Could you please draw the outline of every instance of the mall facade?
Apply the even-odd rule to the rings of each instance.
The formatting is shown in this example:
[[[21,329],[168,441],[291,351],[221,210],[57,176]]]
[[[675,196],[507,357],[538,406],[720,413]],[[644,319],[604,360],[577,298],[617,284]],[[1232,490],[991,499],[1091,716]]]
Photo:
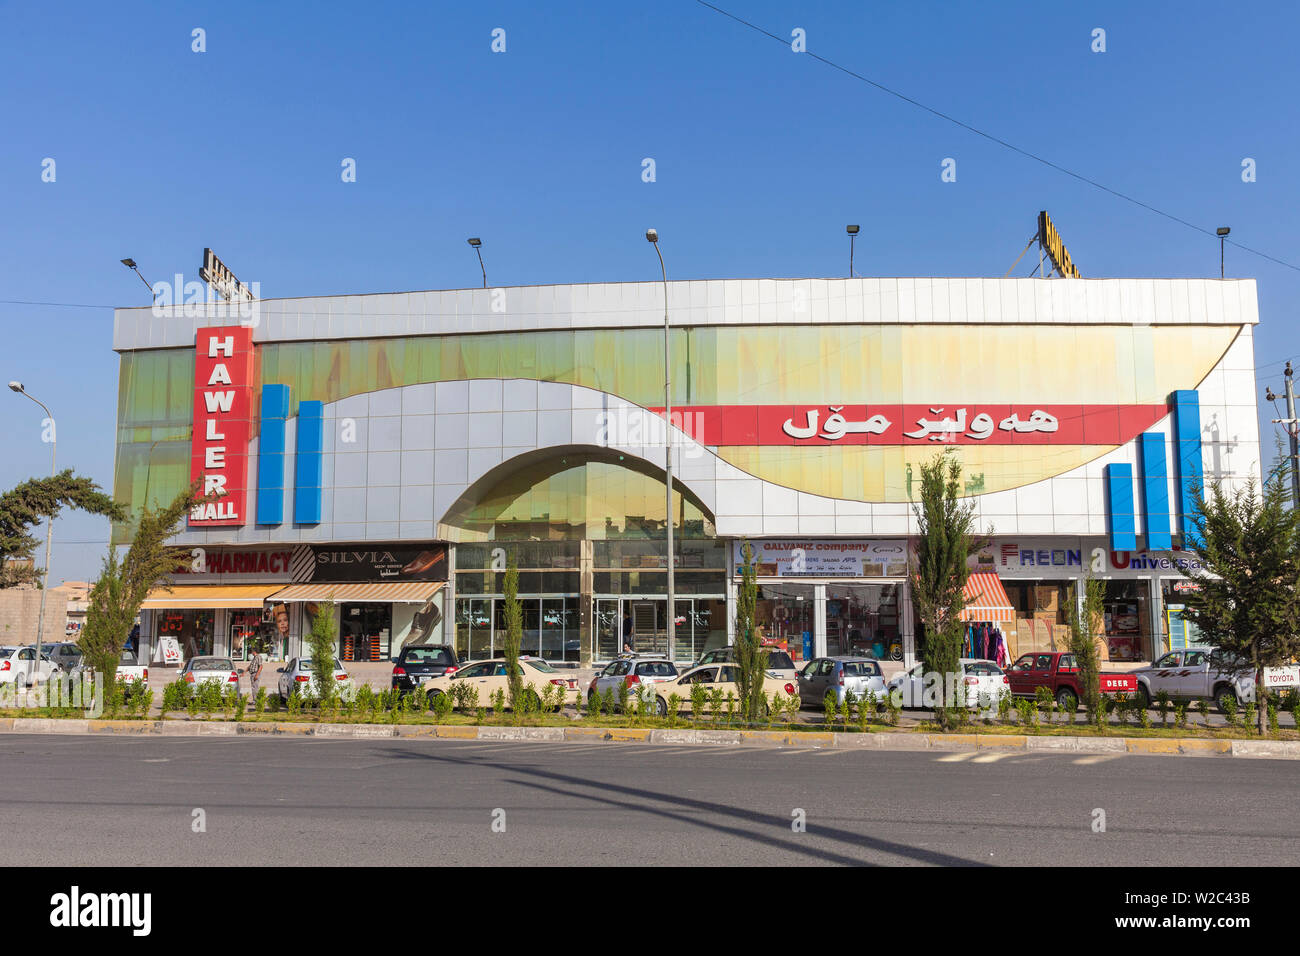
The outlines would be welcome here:
[[[1252,279],[899,279],[671,281],[667,293],[671,321],[673,514],[665,514],[663,286],[660,282],[545,286],[263,300],[241,313],[214,305],[116,310],[114,338],[120,369],[114,496],[137,511],[145,501],[167,502],[195,478],[221,497],[195,510],[178,539],[192,559],[142,610],[142,649],[154,659],[203,653],[297,655],[316,615],[334,615],[343,660],[388,660],[410,641],[454,643],[464,658],[502,654],[504,569],[515,560],[524,615],[524,650],[558,661],[607,660],[629,639],[640,650],[663,648],[667,632],[665,522],[674,525],[677,656],[685,661],[731,640],[744,542],[757,566],[761,634],[796,657],[865,651],[911,660],[916,633],[907,583],[922,465],[940,455],[955,457],[988,545],[972,558],[967,617],[1003,630],[1012,655],[1059,642],[1076,584],[1086,575],[1106,582],[1106,647],[1111,660],[1143,660],[1194,638],[1180,614],[1196,555],[1191,491],[1205,480],[1236,487],[1261,474],[1252,334],[1259,315]]]

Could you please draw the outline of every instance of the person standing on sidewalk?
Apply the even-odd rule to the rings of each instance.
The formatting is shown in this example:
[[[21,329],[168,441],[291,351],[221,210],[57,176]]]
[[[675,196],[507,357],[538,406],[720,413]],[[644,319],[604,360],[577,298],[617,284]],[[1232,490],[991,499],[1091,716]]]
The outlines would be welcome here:
[[[255,699],[258,692],[258,685],[260,672],[262,668],[262,659],[258,650],[254,649],[252,655],[249,659],[247,670],[250,683],[250,698]]]

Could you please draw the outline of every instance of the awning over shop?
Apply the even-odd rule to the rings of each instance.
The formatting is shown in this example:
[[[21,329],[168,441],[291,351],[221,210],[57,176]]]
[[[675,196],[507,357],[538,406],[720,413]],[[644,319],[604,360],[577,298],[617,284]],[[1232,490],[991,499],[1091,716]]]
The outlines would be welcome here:
[[[281,589],[284,585],[178,585],[168,590],[157,588],[151,590],[142,605],[142,609],[261,609],[267,597]]]
[[[428,582],[330,583],[326,582],[291,585],[273,594],[272,600],[278,602],[306,602],[359,603],[368,602],[389,603],[425,603],[442,587],[442,583]]]
[[[961,621],[968,622],[1012,623],[1015,617],[1015,611],[996,573],[987,571],[977,571],[970,574],[965,585],[963,595],[965,605],[961,614]]]

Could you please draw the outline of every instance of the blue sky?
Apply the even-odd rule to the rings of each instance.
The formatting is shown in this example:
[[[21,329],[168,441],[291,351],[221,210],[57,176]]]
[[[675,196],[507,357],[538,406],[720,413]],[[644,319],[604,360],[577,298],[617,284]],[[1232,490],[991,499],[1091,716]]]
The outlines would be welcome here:
[[[480,236],[492,284],[641,280],[659,274],[643,230],[658,227],[671,278],[845,275],[845,223],[861,223],[856,269],[864,275],[1003,275],[1034,231],[1037,210],[1049,209],[1084,276],[1213,276],[1218,268],[1218,241],[1109,195],[876,90],[691,0],[637,3],[230,3],[0,4],[0,125],[0,299],[114,306],[147,304],[149,291],[117,261],[131,255],[151,282],[196,273],[206,245],[268,297],[476,286],[482,279],[466,236]],[[1300,7],[1289,3],[908,4],[721,0],[716,4],[782,37],[802,27],[810,51],[1039,155],[1209,230],[1226,223],[1242,243],[1300,266],[1293,223],[1300,192],[1300,125],[1293,122]],[[117,376],[110,309],[2,304],[4,380],[17,378],[55,410],[60,462],[111,486]],[[1258,277],[1261,317],[1256,340],[1260,382],[1280,391],[1282,358],[1300,353],[1293,317],[1300,272],[1228,246],[1227,275]],[[49,469],[36,406],[6,391],[0,418],[0,487]],[[106,522],[72,515],[56,523],[52,581],[94,577],[107,537]],[[1261,415],[1266,458],[1272,455],[1272,408]],[[357,182],[340,182],[342,158],[357,160]],[[957,159],[957,182],[940,182],[940,162]],[[1257,182],[1241,182],[1244,157],[1257,161]],[[206,53],[191,52],[193,28],[206,30]],[[1106,29],[1106,53],[1091,52],[1093,29]],[[641,182],[644,157],[656,160],[656,182]],[[491,52],[493,29],[505,29],[506,52]],[[40,180],[45,157],[56,160],[56,182]]]

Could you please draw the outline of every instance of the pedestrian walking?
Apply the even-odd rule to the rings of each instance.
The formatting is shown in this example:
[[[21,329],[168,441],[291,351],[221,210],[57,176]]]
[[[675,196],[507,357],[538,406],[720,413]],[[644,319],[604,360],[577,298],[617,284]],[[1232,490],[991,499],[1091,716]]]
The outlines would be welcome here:
[[[255,699],[258,692],[258,684],[260,672],[262,668],[262,659],[258,651],[254,649],[248,663],[247,672],[250,684],[250,697]]]

